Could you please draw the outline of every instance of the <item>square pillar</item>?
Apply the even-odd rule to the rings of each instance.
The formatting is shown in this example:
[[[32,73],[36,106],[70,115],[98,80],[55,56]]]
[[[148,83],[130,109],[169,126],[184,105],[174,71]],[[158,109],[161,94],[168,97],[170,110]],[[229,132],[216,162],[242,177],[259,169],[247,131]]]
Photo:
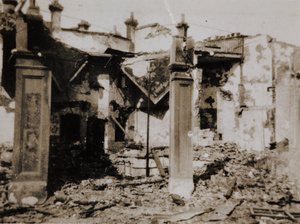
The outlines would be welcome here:
[[[15,125],[15,131],[13,157],[13,175],[11,183],[9,187],[9,200],[14,203],[29,204],[43,203],[47,197],[47,184],[48,170],[49,148],[50,124],[51,90],[51,70],[40,62],[46,58],[38,57],[26,51],[18,52],[15,54],[16,64],[16,102]]]
[[[190,197],[194,189],[193,176],[193,146],[192,142],[193,130],[192,124],[193,104],[193,80],[189,71],[193,65],[194,53],[194,42],[193,38],[187,36],[188,25],[184,20],[184,15],[182,15],[182,21],[177,26],[179,36],[175,36],[174,35],[170,53],[170,63],[169,67],[171,72],[170,85],[170,134],[169,177],[169,192],[186,198]]]
[[[169,189],[170,193],[174,193],[186,198],[190,196],[194,189],[193,176],[193,156],[192,133],[192,111],[193,79],[185,72],[172,72],[170,83],[171,87],[170,98],[170,153],[169,157],[170,161],[169,172]]]

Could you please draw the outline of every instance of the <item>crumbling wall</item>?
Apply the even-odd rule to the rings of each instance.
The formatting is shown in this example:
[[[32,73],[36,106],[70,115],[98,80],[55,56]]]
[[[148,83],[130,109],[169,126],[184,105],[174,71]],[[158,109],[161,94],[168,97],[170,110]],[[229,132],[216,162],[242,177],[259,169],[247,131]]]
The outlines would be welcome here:
[[[276,79],[276,140],[277,164],[276,170],[278,174],[285,174],[300,187],[300,176],[299,172],[300,162],[300,144],[299,140],[300,126],[300,96],[299,57],[299,53],[295,47],[282,42],[276,42],[273,44],[274,58],[274,71]]]
[[[109,74],[101,74],[98,76],[98,80],[100,84],[104,87],[99,89],[98,110],[98,118],[105,119],[108,117],[109,113],[109,93],[110,81]]]
[[[51,122],[50,133],[52,142],[59,142],[61,134],[61,117],[69,114],[80,115],[80,137],[81,141],[85,141],[87,134],[87,121],[88,117],[98,117],[98,103],[100,90],[96,89],[90,88],[88,80],[83,80],[81,84],[74,83],[70,83],[67,87],[65,91],[59,92],[56,88],[52,88],[52,105]]]
[[[241,147],[250,150],[262,151],[266,147],[268,147],[272,140],[273,127],[269,119],[274,119],[270,116],[270,112],[274,107],[272,87],[272,51],[269,45],[270,38],[265,35],[261,35],[251,38],[246,38],[244,44],[244,62],[243,62],[240,80],[240,107],[236,114],[239,125],[239,129],[241,132],[241,137],[238,141]]]
[[[273,60],[274,64],[273,65],[274,73],[276,81],[276,89],[275,87],[276,95],[276,138],[276,142],[280,142],[286,140],[284,139],[289,139],[290,129],[290,125],[289,118],[291,102],[290,95],[290,88],[292,84],[291,82],[292,66],[292,55],[294,51],[294,47],[287,44],[273,41],[272,45],[273,55],[274,55]]]
[[[290,147],[294,149],[299,149],[300,147],[300,140],[299,136],[300,130],[300,59],[299,61],[300,55],[300,47],[297,47],[294,52],[292,56],[292,68],[290,92],[291,92],[291,98],[290,102],[291,104],[290,109],[290,113],[291,135],[289,141]]]
[[[203,146],[213,144],[214,141],[222,140],[225,141],[232,141],[234,136],[234,122],[235,124],[234,115],[234,102],[238,102],[238,91],[239,75],[235,74],[237,67],[235,64],[219,62],[217,66],[209,66],[195,72],[194,77],[194,108],[193,117],[194,121],[197,125],[194,124],[194,135],[193,139],[194,145],[201,145]]]
[[[102,85],[100,86],[104,87],[99,89],[98,109],[98,118],[105,120],[108,118],[110,109],[109,108],[109,101],[110,93],[109,95],[110,83],[110,78],[109,74],[100,74],[98,77],[98,82]],[[104,149],[107,149],[108,147],[108,135],[109,137],[108,131],[113,129],[111,122],[106,122],[105,124],[104,143]]]
[[[90,102],[90,103],[98,108],[99,91],[90,88],[88,80],[84,80],[81,84],[76,84],[70,83],[67,87],[65,91],[61,92],[57,91],[53,91],[52,98],[52,102],[56,103],[59,102],[72,102],[79,101]]]
[[[198,145],[202,145],[200,144],[203,143],[203,132],[200,128],[200,116],[199,109],[200,111],[201,93],[202,89],[201,86],[202,80],[202,76],[203,70],[201,69],[194,69],[192,73],[194,82],[193,95],[192,113],[193,137],[192,139],[193,143],[194,146]]]
[[[238,63],[235,63],[232,67],[228,72],[230,74],[227,81],[218,92],[217,97],[218,107],[218,111],[217,118],[218,116],[217,127],[218,127],[217,131],[219,135],[219,139],[225,142],[236,142],[240,139],[239,132],[239,124],[237,116],[237,112],[239,108],[239,87],[238,83],[240,82],[240,67]]]
[[[111,118],[111,116],[115,118],[124,129],[125,129],[125,121],[123,121],[127,119],[127,114],[123,114],[124,110],[125,112],[130,105],[130,104],[126,97],[118,85],[118,79],[113,79],[111,75],[110,77],[109,86],[109,113],[106,136],[107,136],[108,147],[111,151],[115,152],[119,149],[123,147],[128,137],[118,126],[115,121]],[[124,138],[119,136],[115,136],[117,135],[121,135],[125,137]]]
[[[231,67],[224,70],[221,75],[224,79],[220,79],[216,89],[215,90],[216,94],[213,94],[210,107],[213,108],[216,102],[217,114],[217,129],[214,138],[216,140],[221,140],[226,142],[231,141],[235,142],[242,148],[252,150],[261,151],[273,141],[274,129],[274,110],[275,104],[273,96],[272,59],[272,50],[269,42],[270,38],[266,34],[253,37],[246,37],[244,40],[243,59],[242,63],[234,63]],[[202,84],[201,88],[202,103],[209,103],[205,97],[211,88]],[[223,68],[226,68],[226,64],[224,64]]]
[[[167,111],[164,115],[159,118],[155,117],[156,116],[151,115],[149,121],[150,124],[149,129],[149,143],[150,147],[170,146],[169,145],[169,124],[170,120],[169,111]],[[147,135],[147,113],[144,112],[139,110],[136,110],[129,115],[127,129],[130,134],[131,131],[131,135],[136,143],[139,143],[145,146],[146,145]]]
[[[291,81],[293,82],[291,90],[292,90],[291,105],[290,109],[291,109],[290,117],[291,125],[290,129],[291,133],[289,143],[289,151],[287,160],[288,162],[288,168],[289,172],[288,175],[292,181],[293,180],[297,185],[299,190],[300,188],[300,174],[299,170],[300,164],[300,140],[299,136],[300,130],[300,72],[299,74],[300,68],[297,75],[295,69],[294,72],[294,76],[292,80]],[[299,64],[299,54],[298,55],[297,59]]]

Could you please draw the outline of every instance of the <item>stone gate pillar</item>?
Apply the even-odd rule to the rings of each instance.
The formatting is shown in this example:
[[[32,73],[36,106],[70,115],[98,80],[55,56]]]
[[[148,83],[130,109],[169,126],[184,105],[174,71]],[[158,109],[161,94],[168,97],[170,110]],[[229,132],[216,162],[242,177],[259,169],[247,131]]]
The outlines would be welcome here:
[[[192,134],[192,107],[193,85],[193,80],[189,71],[190,67],[193,63],[194,44],[193,39],[186,36],[188,26],[184,21],[184,16],[181,23],[177,27],[179,31],[179,35],[174,37],[170,57],[170,68],[171,72],[170,85],[170,150],[169,158],[170,160],[169,173],[169,189],[170,193],[178,194],[183,197],[190,197],[190,196],[194,189],[193,176],[193,157]]]
[[[189,197],[194,189],[193,176],[193,168],[192,164],[193,160],[193,152],[191,130],[192,132],[192,104],[193,80],[184,72],[172,72],[171,79],[170,110],[170,150],[169,191],[172,193],[178,194],[184,197]]]
[[[8,190],[8,197],[10,201],[14,203],[31,204],[41,203],[45,201],[47,197],[47,184],[48,170],[49,148],[50,120],[51,94],[51,61],[52,56],[45,52],[45,48],[42,44],[43,38],[43,21],[42,17],[39,13],[39,7],[35,5],[35,0],[30,0],[30,4],[26,14],[18,13],[16,24],[16,50],[13,54],[13,60],[15,61],[16,79],[16,93],[15,100],[16,104],[15,117],[14,147],[13,154],[13,174],[11,183]]]
[[[15,125],[13,160],[13,176],[11,184],[9,188],[9,199],[11,202],[29,204],[41,203],[47,198],[47,191],[46,191],[48,171],[49,145],[51,93],[51,73],[50,69],[42,64],[37,56],[29,52],[22,51],[15,54],[16,80],[16,102]]]

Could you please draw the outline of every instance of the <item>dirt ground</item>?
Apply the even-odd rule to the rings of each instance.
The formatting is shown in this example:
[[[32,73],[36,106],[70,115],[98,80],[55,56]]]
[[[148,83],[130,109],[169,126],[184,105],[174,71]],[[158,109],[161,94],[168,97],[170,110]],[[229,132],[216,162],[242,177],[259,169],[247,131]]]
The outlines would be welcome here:
[[[79,147],[68,150],[60,150],[69,147],[63,146],[53,148],[50,156],[49,197],[43,205],[17,205],[8,203],[6,191],[10,180],[11,172],[11,162],[4,156],[9,150],[2,148],[0,176],[1,184],[1,198],[0,221],[4,223],[151,223],[247,223],[254,223],[266,224],[273,223],[294,223],[300,218],[299,189],[284,176],[275,175],[276,163],[276,152],[270,151],[255,154],[240,150],[236,145],[227,143],[204,147],[195,147],[194,152],[194,161],[207,161],[207,164],[194,170],[194,183],[195,189],[191,197],[186,199],[176,195],[171,195],[168,191],[168,179],[157,176],[147,177],[127,177],[119,174],[114,162],[116,156],[102,155],[87,155],[81,152]],[[251,211],[256,213],[264,213],[260,216],[251,215]],[[269,217],[272,211],[274,217]],[[267,208],[273,210],[263,210]]]

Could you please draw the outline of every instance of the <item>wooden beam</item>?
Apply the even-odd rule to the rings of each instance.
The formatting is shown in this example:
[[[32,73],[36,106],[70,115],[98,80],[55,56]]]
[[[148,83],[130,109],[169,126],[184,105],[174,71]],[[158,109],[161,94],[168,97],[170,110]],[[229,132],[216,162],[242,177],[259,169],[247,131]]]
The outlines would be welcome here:
[[[156,164],[159,171],[161,177],[163,177],[167,176],[164,170],[160,160],[155,150],[156,149],[151,149],[152,154],[154,158],[154,160]]]
[[[89,61],[85,61],[81,66],[76,72],[73,76],[69,81],[70,82],[72,82],[78,75],[86,65],[88,62]]]
[[[117,119],[112,116],[109,117],[119,126],[119,127],[129,139],[129,136],[127,132],[126,131],[122,126],[117,120],[115,120]]]

